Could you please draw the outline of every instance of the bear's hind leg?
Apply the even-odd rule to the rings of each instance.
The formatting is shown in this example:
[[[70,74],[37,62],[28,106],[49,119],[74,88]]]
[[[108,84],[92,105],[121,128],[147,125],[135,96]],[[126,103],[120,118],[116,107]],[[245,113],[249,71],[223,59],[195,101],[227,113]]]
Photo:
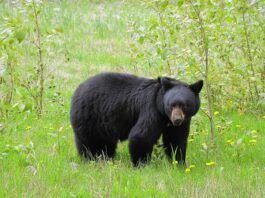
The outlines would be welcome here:
[[[76,145],[79,155],[85,158],[90,160],[92,159],[96,159],[101,156],[102,157],[105,159],[113,158],[115,156],[117,145],[117,141],[107,141],[103,139],[99,138],[90,139],[85,141],[83,140],[82,142],[75,134],[75,139]]]
[[[84,140],[82,141],[75,133],[75,142],[78,153],[80,156],[86,159],[91,160],[95,158],[95,149],[92,148],[92,145],[89,144],[88,141],[84,141]]]

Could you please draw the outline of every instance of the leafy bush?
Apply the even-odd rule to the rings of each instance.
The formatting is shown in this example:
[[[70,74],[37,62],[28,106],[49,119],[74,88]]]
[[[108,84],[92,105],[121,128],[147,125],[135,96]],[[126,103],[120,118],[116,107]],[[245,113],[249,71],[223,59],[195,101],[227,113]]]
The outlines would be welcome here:
[[[35,110],[38,115],[41,115],[43,111],[44,95],[44,89],[45,87],[49,88],[54,87],[53,82],[53,76],[48,73],[47,60],[50,57],[54,54],[56,43],[60,43],[60,39],[58,35],[63,31],[59,28],[54,28],[42,25],[43,12],[45,11],[45,3],[41,1],[16,1],[3,4],[3,16],[0,25],[0,89],[1,87],[0,96],[0,117],[7,117],[12,112],[22,112]]]
[[[191,82],[201,77],[206,78],[206,67],[205,62],[206,56],[205,47],[207,48],[209,69],[208,74],[211,96],[215,105],[226,110],[238,110],[242,111],[251,110],[258,110],[265,105],[264,101],[265,95],[265,61],[264,57],[265,51],[264,44],[265,36],[264,31],[265,23],[264,18],[265,16],[264,1],[232,1],[228,0],[222,1],[212,0],[214,1],[195,0],[184,1],[154,0],[145,0],[143,5],[150,9],[150,16],[139,22],[133,22],[131,25],[131,30],[133,41],[131,45],[133,61],[138,65],[143,65],[152,71],[175,76],[176,78]]]

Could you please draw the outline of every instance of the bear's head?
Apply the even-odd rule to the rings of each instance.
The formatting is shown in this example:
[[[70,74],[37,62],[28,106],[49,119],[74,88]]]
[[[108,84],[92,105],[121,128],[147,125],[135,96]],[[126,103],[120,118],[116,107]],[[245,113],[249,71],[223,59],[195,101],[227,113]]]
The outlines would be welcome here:
[[[182,124],[186,120],[188,120],[197,113],[200,107],[200,101],[199,94],[203,86],[203,82],[202,80],[198,81],[193,84],[189,85],[180,81],[166,77],[161,77],[160,82],[164,91],[164,99],[163,97],[164,110],[167,116],[171,122],[174,126],[178,126]]]

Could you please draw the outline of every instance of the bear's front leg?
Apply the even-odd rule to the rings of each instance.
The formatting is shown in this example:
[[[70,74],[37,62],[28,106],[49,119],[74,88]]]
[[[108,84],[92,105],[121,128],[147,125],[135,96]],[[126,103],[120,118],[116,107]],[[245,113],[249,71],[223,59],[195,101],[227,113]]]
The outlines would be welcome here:
[[[169,126],[163,133],[163,144],[165,151],[166,155],[171,159],[169,160],[175,160],[181,165],[185,165],[186,160],[187,142],[189,131],[190,121],[187,122],[180,126]]]
[[[131,158],[132,161],[134,166],[138,166],[138,165],[147,163],[151,160],[151,156],[153,148],[153,145],[149,145],[151,144],[144,138],[139,136],[134,136],[129,138],[129,150]]]
[[[144,164],[150,161],[153,148],[153,146],[157,141],[159,137],[161,134],[161,127],[157,125],[160,122],[154,122],[156,121],[149,120],[149,122],[143,119],[139,119],[135,126],[131,129],[131,131],[129,135],[129,150],[131,158],[132,161],[134,166],[137,166],[141,164]]]

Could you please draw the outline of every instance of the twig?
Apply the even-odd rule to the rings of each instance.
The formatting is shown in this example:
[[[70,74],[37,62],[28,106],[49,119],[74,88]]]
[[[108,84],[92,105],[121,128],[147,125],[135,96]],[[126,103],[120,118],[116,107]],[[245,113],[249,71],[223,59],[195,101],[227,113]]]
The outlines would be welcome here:
[[[37,104],[37,113],[39,117],[42,114],[43,110],[43,102],[44,84],[44,68],[42,47],[41,40],[41,34],[39,25],[39,21],[37,12],[35,0],[32,1],[34,15],[34,19],[36,28],[37,36],[36,46],[38,50],[38,57],[39,59],[38,64],[39,68],[37,70],[37,75],[39,83],[38,99]]]
[[[201,18],[200,14],[200,10],[195,7],[192,1],[193,0],[190,0],[191,5],[195,12],[198,18],[198,21],[200,28],[201,35],[203,43],[202,43],[205,56],[205,71],[204,76],[206,83],[206,90],[208,102],[208,108],[209,114],[208,116],[210,123],[211,138],[213,142],[215,142],[214,121],[213,116],[212,105],[212,101],[210,84],[208,76],[209,70],[209,54],[208,43],[202,18]]]
[[[201,109],[201,110],[210,120],[210,117],[208,113]]]
[[[165,28],[161,28],[163,38],[164,42],[163,45],[165,51],[167,51],[168,46],[166,42],[166,35],[164,29]],[[171,75],[171,67],[168,59],[167,58],[166,56],[167,68],[168,66],[169,75]],[[163,21],[161,20],[163,20],[160,12],[158,12],[158,15],[161,25]]]
[[[245,9],[243,9],[242,15],[243,19],[243,23],[244,31],[247,47],[247,53],[249,64],[252,74],[253,77],[256,77],[255,71],[253,65],[253,58],[251,53],[251,49],[249,39],[248,29],[247,29],[245,17]],[[254,80],[253,84],[255,91],[256,95],[256,99],[259,100],[259,95],[257,85]]]

